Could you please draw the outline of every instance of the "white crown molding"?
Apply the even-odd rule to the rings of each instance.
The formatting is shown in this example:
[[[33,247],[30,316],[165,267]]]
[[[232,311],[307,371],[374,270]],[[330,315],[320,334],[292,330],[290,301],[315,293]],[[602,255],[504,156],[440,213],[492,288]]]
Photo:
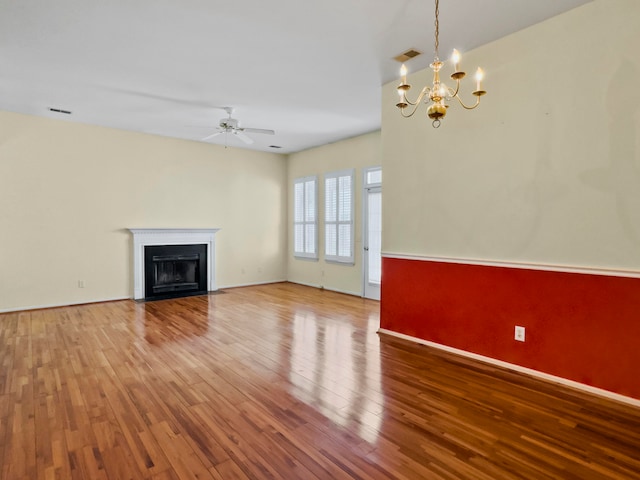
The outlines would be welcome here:
[[[193,228],[189,229],[179,228],[129,228],[133,235],[133,257],[134,291],[133,298],[137,300],[144,298],[145,287],[144,282],[144,246],[153,245],[207,244],[207,291],[216,291],[215,262],[215,234],[221,229],[215,228]]]
[[[582,267],[532,263],[499,261],[445,257],[424,256],[412,254],[407,254],[387,252],[382,252],[382,258],[410,260],[468,265],[474,265],[509,268],[546,271],[566,273],[574,273],[605,276],[636,278],[640,278],[640,271],[617,269],[606,269],[591,267]]]

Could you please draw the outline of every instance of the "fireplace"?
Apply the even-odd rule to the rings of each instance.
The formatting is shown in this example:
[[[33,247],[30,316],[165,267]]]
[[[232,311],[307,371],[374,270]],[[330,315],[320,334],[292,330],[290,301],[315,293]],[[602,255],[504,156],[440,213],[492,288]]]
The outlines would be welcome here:
[[[207,293],[207,249],[205,244],[192,244],[188,245],[169,245],[145,246],[145,258],[144,262],[145,278],[145,299],[151,300],[203,294]]]
[[[133,235],[133,298],[137,300],[166,298],[200,294],[217,290],[215,272],[215,235],[218,229],[137,228],[139,229],[129,229]]]

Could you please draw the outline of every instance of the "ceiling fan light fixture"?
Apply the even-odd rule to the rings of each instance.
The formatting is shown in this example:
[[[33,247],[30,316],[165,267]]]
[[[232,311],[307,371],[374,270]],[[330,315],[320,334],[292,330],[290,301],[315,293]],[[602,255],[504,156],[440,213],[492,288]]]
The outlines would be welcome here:
[[[246,144],[253,144],[254,142],[252,138],[247,135],[247,133],[253,133],[274,135],[276,133],[272,130],[241,127],[240,120],[231,117],[234,111],[233,107],[219,107],[227,112],[227,117],[220,120],[216,132],[202,139],[202,141],[205,141],[219,135],[224,134],[226,139],[227,134],[231,133]]]

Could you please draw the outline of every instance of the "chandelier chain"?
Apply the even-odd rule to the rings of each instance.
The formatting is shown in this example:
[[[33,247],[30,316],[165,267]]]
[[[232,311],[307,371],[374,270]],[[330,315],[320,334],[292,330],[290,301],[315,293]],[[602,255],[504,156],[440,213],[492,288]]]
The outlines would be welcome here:
[[[435,27],[435,50],[434,52],[436,60],[439,60],[439,5],[439,0],[435,0],[435,19],[434,23]]]

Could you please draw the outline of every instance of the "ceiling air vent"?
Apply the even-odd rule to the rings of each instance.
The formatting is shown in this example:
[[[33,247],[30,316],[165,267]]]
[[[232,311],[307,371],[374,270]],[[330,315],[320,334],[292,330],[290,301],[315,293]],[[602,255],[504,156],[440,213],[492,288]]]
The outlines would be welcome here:
[[[405,62],[421,54],[422,53],[414,49],[410,49],[406,51],[395,57],[393,59],[399,62]]]

